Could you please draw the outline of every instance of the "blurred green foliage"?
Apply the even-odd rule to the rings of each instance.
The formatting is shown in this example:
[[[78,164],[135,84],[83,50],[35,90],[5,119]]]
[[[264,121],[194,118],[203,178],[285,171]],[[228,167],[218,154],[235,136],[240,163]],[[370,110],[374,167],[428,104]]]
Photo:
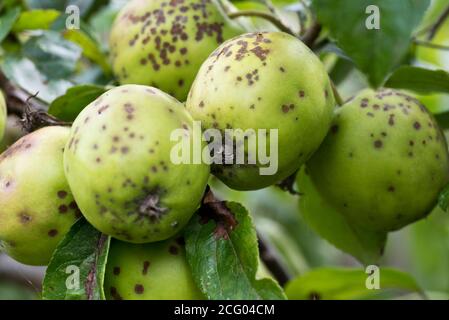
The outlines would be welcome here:
[[[0,280],[0,300],[34,300],[39,298],[39,295],[34,291],[26,287],[22,284],[19,284],[9,280]]]

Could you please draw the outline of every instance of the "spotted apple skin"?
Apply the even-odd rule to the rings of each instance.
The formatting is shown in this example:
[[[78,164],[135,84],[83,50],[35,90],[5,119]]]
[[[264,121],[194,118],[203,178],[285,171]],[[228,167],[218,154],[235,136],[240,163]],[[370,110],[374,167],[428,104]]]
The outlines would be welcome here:
[[[178,237],[164,241],[147,244],[131,244],[118,241],[112,241],[105,276],[105,292],[107,299],[112,300],[204,300],[204,296],[195,284],[188,264],[186,258],[184,241],[182,237]]]
[[[376,91],[366,89],[337,110],[331,129],[323,144],[307,164],[307,169],[318,190],[353,223],[363,228],[375,231],[386,232],[399,229],[426,216],[435,205],[439,192],[449,180],[449,164],[446,141],[436,121],[423,104],[416,99],[399,91],[388,89]]]
[[[292,174],[306,161],[322,142],[330,126],[335,103],[332,90],[328,76],[322,63],[301,41],[290,35],[279,32],[258,32],[244,34],[222,44],[203,64],[190,91],[186,106],[194,119],[200,121],[204,130],[218,129],[225,138],[227,129],[247,131],[254,129],[253,133],[236,135],[232,141],[235,146],[244,146],[245,160],[251,155],[259,160],[255,163],[246,162],[242,164],[235,161],[237,152],[232,153],[233,147],[229,147],[231,153],[224,152],[224,165],[219,163],[212,166],[213,173],[229,187],[239,190],[251,190],[263,188],[278,182]],[[277,171],[269,174],[264,173],[259,169],[270,166],[263,163],[257,155],[262,150],[265,154],[270,155],[269,146],[277,142],[278,150],[274,150],[273,159],[277,159]],[[267,137],[266,152],[263,145],[252,147],[244,141],[258,136],[262,129],[266,130]],[[277,131],[277,141],[269,130]],[[230,144],[223,142],[223,151]],[[231,163],[226,163],[226,157],[231,158]]]
[[[157,87],[175,97],[181,101],[185,101],[187,94],[197,72],[202,63],[214,49],[224,41],[237,35],[245,32],[245,28],[235,21],[228,18],[222,6],[218,0],[133,0],[128,2],[118,15],[112,28],[110,36],[111,59],[114,72],[121,84],[142,84]]]
[[[63,165],[63,151],[71,130],[65,127],[53,126],[40,129],[21,138],[0,155],[0,245],[9,256],[22,263],[32,265],[46,265],[49,261],[55,248],[59,242],[69,230],[71,226],[81,215],[64,174]]]
[[[102,232],[124,241],[143,243],[164,240],[172,236],[182,229],[196,210],[205,190],[209,174],[209,166],[203,162],[196,164],[191,161],[179,164],[172,160],[171,152],[180,141],[170,139],[174,131],[180,131],[193,146],[193,120],[179,101],[158,89],[140,85],[123,85],[110,90],[88,105],[74,121],[64,155],[64,169],[73,194],[83,214],[92,225]]]

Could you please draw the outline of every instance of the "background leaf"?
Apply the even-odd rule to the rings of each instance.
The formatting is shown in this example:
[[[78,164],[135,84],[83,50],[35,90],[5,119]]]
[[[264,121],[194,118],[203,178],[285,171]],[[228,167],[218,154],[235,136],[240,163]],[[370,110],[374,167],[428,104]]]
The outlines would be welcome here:
[[[5,281],[0,279],[0,300],[34,300],[38,299],[38,295],[34,292],[20,284],[15,283],[12,281]]]
[[[220,199],[224,199],[240,203],[249,211],[256,227],[258,234],[264,237],[265,241],[271,246],[271,254],[276,256],[284,267],[289,275],[294,276],[301,274],[314,267],[320,266],[327,263],[332,263],[332,256],[337,255],[342,255],[342,252],[324,240],[314,231],[310,228],[298,212],[298,196],[290,194],[275,186],[255,191],[239,191],[233,190],[226,186],[216,178],[213,177],[208,181],[214,194]],[[345,260],[350,260],[349,255],[345,256]]]
[[[4,40],[11,30],[15,22],[19,16],[21,10],[18,8],[14,8],[12,9],[7,11],[4,15],[0,17],[0,43]]]
[[[449,292],[449,254],[449,214],[438,207],[437,206],[428,217],[412,225],[404,231],[404,237],[398,241],[406,242],[409,246],[405,253],[408,260],[404,265],[409,265],[409,268],[421,286],[431,291]]]
[[[438,123],[440,128],[443,129],[448,129],[449,127],[449,111],[444,111],[446,112],[439,113],[434,115],[436,120]]]
[[[439,94],[449,94],[449,72],[440,69],[436,70],[432,70],[413,66],[401,66],[389,77],[385,84],[385,87],[410,90],[420,94],[427,95],[436,93]],[[441,102],[437,104],[437,106],[432,105],[432,101],[430,101],[431,104],[427,107],[433,107],[429,110],[434,113],[436,119],[442,129],[446,129],[449,128],[449,111],[446,103]],[[419,97],[425,104],[430,97],[428,97]]]
[[[285,299],[284,293],[274,280],[268,278],[262,279],[256,279],[256,273],[258,269],[258,247],[256,233],[252,221],[245,208],[237,203],[225,202],[227,206],[235,216],[238,223],[234,230],[230,233],[226,231],[215,222],[211,220],[206,223],[200,221],[199,217],[195,215],[185,230],[187,258],[192,269],[193,276],[197,284],[204,294],[211,300],[224,299],[249,300],[272,299]]]
[[[78,45],[82,50],[83,55],[87,58],[96,63],[102,68],[103,72],[107,75],[111,75],[111,68],[109,64],[108,58],[100,49],[100,45],[96,41],[81,30],[74,30],[64,30],[64,38]]]
[[[313,229],[320,235],[338,248],[352,255],[364,264],[376,263],[382,255],[386,240],[387,235],[359,230],[347,223],[346,219],[321,197],[303,168],[298,175],[297,181],[299,190],[301,194],[299,202],[300,211],[305,220],[309,225]]]
[[[443,211],[447,211],[447,210],[449,206],[449,185],[442,190],[439,196],[438,202],[439,206]]]
[[[63,39],[59,33],[52,31],[45,31],[40,35],[30,38],[23,46],[23,55],[33,61],[37,68],[50,79],[66,78],[70,76],[75,70],[77,64],[81,56],[81,49],[73,43]]]
[[[92,85],[79,85],[68,89],[65,94],[55,99],[50,105],[48,112],[56,117],[61,120],[66,121],[73,121],[77,116],[87,105],[93,101],[107,90],[106,88],[100,86]]]
[[[60,12],[56,10],[50,9],[37,9],[35,10],[25,11],[21,13],[19,17],[13,26],[12,31],[16,32],[20,32],[26,30],[49,29],[52,23],[60,16]]]
[[[102,7],[92,15],[89,22],[91,27],[93,31],[99,39],[99,43],[102,49],[108,49],[109,44],[108,42],[109,36],[109,32],[118,13],[121,8],[126,4],[126,0],[111,0],[107,5]]]
[[[380,289],[370,290],[366,288],[366,280],[369,275],[364,270],[358,269],[328,268],[318,268],[307,273],[299,277],[287,284],[286,293],[289,299],[296,300],[312,299],[335,300],[343,300],[384,298],[398,296],[399,293],[416,292],[421,293],[421,290],[414,279],[409,275],[400,271],[388,268],[380,268],[379,272],[380,278]]]
[[[102,234],[94,228],[84,219],[80,219],[74,224],[69,232],[58,246],[53,256],[47,269],[43,284],[43,299],[63,299],[78,300],[84,299],[93,300],[105,299],[103,288],[105,270],[110,242],[110,238]],[[74,266],[79,268],[80,284],[78,289],[68,289],[66,284],[67,278],[71,275],[66,272],[68,266]]]
[[[406,53],[410,44],[412,32],[421,20],[430,2],[429,0],[418,0],[402,1],[380,0],[375,1],[369,0],[314,0],[312,4],[318,17],[319,22],[328,29],[331,35],[348,56],[352,59],[360,70],[366,74],[371,85],[375,87],[379,86],[393,67],[399,63]],[[366,20],[370,15],[365,13],[367,7],[374,4],[380,8],[380,29],[368,30],[365,25]]]
[[[449,72],[442,70],[431,70],[423,68],[411,66],[401,66],[390,76],[386,82],[385,87],[410,90],[420,93],[449,93]]]
[[[18,85],[24,90],[31,95],[38,93],[38,98],[45,102],[49,103],[59,96],[64,94],[69,87],[73,86],[72,82],[62,79],[48,80],[36,67],[29,59],[17,56],[7,56],[2,65],[2,70],[9,79]]]

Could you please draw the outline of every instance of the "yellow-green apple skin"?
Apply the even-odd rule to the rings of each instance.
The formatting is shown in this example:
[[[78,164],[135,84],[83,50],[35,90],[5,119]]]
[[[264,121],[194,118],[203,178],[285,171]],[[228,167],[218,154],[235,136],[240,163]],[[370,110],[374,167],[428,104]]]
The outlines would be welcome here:
[[[74,196],[83,214],[90,223],[99,230],[120,240],[136,243],[144,243],[168,239],[182,229],[196,210],[206,187],[209,174],[209,166],[203,162],[196,164],[192,162],[177,164],[172,158],[171,151],[179,143],[171,139],[171,135],[176,129],[186,135],[189,145],[193,145],[193,120],[180,102],[167,94],[155,88],[139,85],[123,85],[110,90],[91,103],[78,115],[73,124],[69,140],[65,149],[64,158],[65,173]]]
[[[204,299],[204,296],[195,284],[188,264],[186,259],[184,246],[182,238],[178,238],[147,244],[133,244],[116,241],[112,242],[108,259],[105,276],[105,292],[107,299],[116,300],[198,300]]]
[[[446,141],[437,123],[421,102],[414,98],[396,90],[384,89],[377,91],[366,89],[336,111],[336,115],[328,135],[319,149],[307,163],[307,169],[319,192],[337,208],[350,222],[368,230],[386,232],[399,229],[426,216],[435,205],[439,193],[448,181],[449,165]]]
[[[218,129],[225,135],[225,129],[255,130],[254,136],[261,129],[276,129],[278,134],[277,142],[278,148],[277,154],[278,168],[274,174],[261,174],[260,167],[268,167],[258,160],[256,164],[216,164],[212,166],[212,172],[229,187],[239,190],[252,190],[267,187],[291,175],[306,161],[322,142],[330,126],[335,102],[329,78],[320,60],[299,40],[287,34],[279,32],[260,32],[241,35],[226,42],[213,52],[201,67],[189,94],[186,106],[194,119],[200,121],[204,129]],[[245,145],[245,154],[256,155],[260,149]],[[234,144],[238,145],[243,143],[244,136],[235,138]],[[270,137],[274,136],[270,132],[266,146],[271,146]]]
[[[81,215],[70,191],[63,169],[63,155],[64,147],[69,137],[70,129],[65,127],[53,126],[40,129],[23,137],[1,154],[0,159],[0,242],[6,253],[19,262],[31,265],[46,265],[58,243],[68,231],[72,225]]]

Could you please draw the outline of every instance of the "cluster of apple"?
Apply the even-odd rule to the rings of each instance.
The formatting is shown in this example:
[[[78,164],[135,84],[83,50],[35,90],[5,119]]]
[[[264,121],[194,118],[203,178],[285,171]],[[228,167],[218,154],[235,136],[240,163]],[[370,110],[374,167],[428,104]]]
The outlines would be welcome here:
[[[200,204],[211,173],[235,190],[254,190],[270,186],[292,175],[303,165],[320,193],[352,223],[366,230],[387,232],[398,229],[425,216],[433,207],[438,194],[449,178],[449,161],[445,139],[434,119],[419,101],[403,93],[389,89],[365,90],[342,106],[336,107],[332,85],[320,60],[298,38],[279,32],[248,32],[242,24],[227,18],[225,8],[216,0],[132,0],[121,10],[111,31],[110,41],[112,66],[121,85],[108,91],[84,108],[70,128],[57,126],[42,128],[21,138],[0,156],[0,239],[5,251],[19,262],[35,265],[47,265],[59,242],[78,218],[83,216],[98,230],[114,238],[107,267],[105,284],[108,297],[114,299],[147,298],[203,298],[192,279],[185,257],[182,231]],[[183,129],[188,140],[193,138],[193,121],[201,121],[202,130],[277,129],[278,171],[271,175],[261,175],[259,170],[265,164],[213,164],[173,163],[170,157],[174,142],[169,139],[173,130]],[[5,103],[1,101],[0,130],[5,121]],[[245,153],[258,152],[246,146]],[[239,137],[241,144],[249,137]]]

